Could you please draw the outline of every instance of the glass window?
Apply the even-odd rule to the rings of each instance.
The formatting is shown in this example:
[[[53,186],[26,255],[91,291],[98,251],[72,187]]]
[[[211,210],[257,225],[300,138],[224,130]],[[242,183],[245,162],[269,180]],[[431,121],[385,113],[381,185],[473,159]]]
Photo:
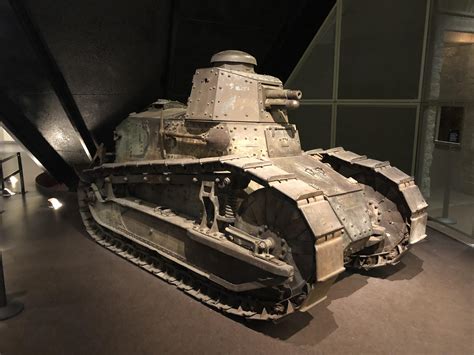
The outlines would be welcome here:
[[[339,98],[344,99],[416,99],[418,95],[418,86],[422,54],[426,1],[400,0],[367,0],[361,1],[345,0],[343,4],[342,11],[339,77]]]
[[[474,39],[473,32],[474,18],[466,15],[459,16],[435,14],[430,36],[432,40],[431,49],[428,53],[429,64],[426,73],[426,94],[431,105],[425,107],[421,129],[420,150],[418,161],[418,180],[423,193],[429,204],[428,211],[434,227],[438,226],[437,222],[451,227],[446,230],[455,230],[469,236],[474,236],[473,220],[474,210],[474,167],[473,163],[474,147],[474,107],[472,99],[474,95],[474,78],[471,74],[474,67]],[[468,12],[469,8],[460,6],[463,2],[442,1],[441,5],[445,11]]]
[[[341,146],[362,155],[366,155],[370,158],[378,159],[383,161],[388,160],[394,165],[408,174],[411,173],[416,116],[416,107],[378,107],[356,106],[338,106],[337,114],[336,137],[336,146]]]
[[[334,8],[317,34],[309,46],[287,82],[285,87],[298,89],[303,92],[303,99],[332,99],[335,38],[335,8]]]
[[[301,143],[303,150],[308,150],[318,148],[330,148],[331,117],[332,109],[331,105],[302,105],[298,110],[289,111],[289,119],[291,123],[296,124],[298,129]]]

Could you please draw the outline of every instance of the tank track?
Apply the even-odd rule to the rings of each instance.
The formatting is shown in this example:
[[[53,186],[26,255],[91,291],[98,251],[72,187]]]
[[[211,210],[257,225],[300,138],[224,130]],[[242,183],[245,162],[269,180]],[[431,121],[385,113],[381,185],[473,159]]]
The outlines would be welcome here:
[[[371,187],[376,188],[375,177],[385,182],[384,183],[393,187],[399,192],[401,199],[405,205],[405,209],[404,213],[409,220],[410,232],[404,239],[391,250],[386,252],[368,255],[359,254],[355,254],[348,266],[358,269],[362,269],[367,270],[388,265],[394,265],[398,263],[402,255],[409,249],[409,245],[418,242],[426,237],[425,230],[427,215],[426,210],[428,206],[415,183],[413,177],[406,174],[397,168],[390,165],[389,161],[380,161],[368,158],[364,155],[359,155],[353,152],[344,150],[341,146],[325,150],[321,149],[310,150],[305,153],[323,161],[333,167],[336,171],[340,171],[342,167],[360,171],[374,179]]]
[[[276,320],[295,312],[296,306],[290,300],[286,300],[281,303],[264,303],[251,297],[242,297],[231,291],[226,290],[192,272],[162,256],[156,254],[152,257],[148,256],[151,246],[131,235],[126,237],[111,231],[108,226],[107,231],[95,221],[87,206],[85,199],[79,197],[81,214],[88,232],[96,242],[180,289],[204,303],[225,313],[250,319],[263,320]],[[105,164],[85,171],[83,175],[84,181],[113,174],[115,183],[140,183],[144,178],[148,182],[153,182],[153,174],[165,175],[171,172],[176,173],[197,174],[194,176],[212,175],[217,171],[229,170],[233,172],[246,175],[259,182],[262,186],[271,187],[283,195],[297,203],[300,209],[305,206],[315,208],[327,204],[326,213],[332,214],[335,220],[333,224],[328,223],[326,229],[319,228],[319,233],[337,232],[342,228],[329,206],[323,197],[323,193],[299,180],[293,175],[273,165],[270,161],[246,156],[227,156],[221,157],[198,159],[186,159],[143,161]],[[163,180],[168,182],[174,178],[172,173]],[[309,206],[318,202],[319,206]],[[330,234],[326,238],[332,238]]]
[[[287,301],[286,308],[284,304],[272,305],[266,305],[249,297],[240,297],[224,290],[212,283],[187,270],[166,258],[155,253],[151,256],[149,248],[139,241],[133,240],[131,236],[127,239],[111,231],[106,231],[95,222],[84,199],[79,197],[79,210],[87,231],[92,239],[100,245],[179,289],[210,307],[227,314],[255,320],[276,320],[294,312],[291,302]]]
[[[125,237],[101,226],[94,219],[89,209],[85,198],[80,196],[79,201],[81,214],[88,232],[97,243],[173,285],[207,305],[230,315],[234,315],[249,319],[264,320],[277,320],[294,312],[296,307],[289,299],[279,303],[271,302],[265,303],[254,297],[229,291],[194,272],[151,250],[149,245],[131,235]],[[321,191],[314,188],[298,179],[292,174],[275,166],[268,160],[243,156],[227,156],[221,157],[198,159],[186,159],[143,161],[104,164],[85,171],[83,176],[85,184],[99,177],[113,176],[114,183],[169,182],[180,174],[201,176],[225,170],[249,176],[263,186],[272,188],[294,201],[305,216],[305,209],[325,207],[326,202]],[[396,263],[404,252],[408,249],[408,237],[391,251],[375,255],[354,255],[348,266],[366,269]],[[331,154],[342,154],[351,155],[362,163],[364,159],[373,163],[372,172],[380,174],[376,169],[380,164],[386,167],[388,163],[379,162],[340,149],[326,151],[318,150],[305,153],[323,161]],[[343,227],[337,222],[328,230],[320,231],[320,235],[334,235]],[[409,186],[415,185],[412,179],[405,174],[401,183]],[[423,216],[423,206],[412,213],[412,220]],[[329,219],[333,210],[327,210]],[[309,226],[314,221],[308,220]],[[340,159],[342,164],[348,163]]]

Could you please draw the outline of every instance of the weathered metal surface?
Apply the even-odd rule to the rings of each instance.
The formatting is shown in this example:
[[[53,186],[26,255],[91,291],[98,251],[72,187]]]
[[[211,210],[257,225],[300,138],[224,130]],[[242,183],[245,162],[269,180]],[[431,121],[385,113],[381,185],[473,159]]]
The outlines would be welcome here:
[[[309,184],[316,189],[323,191],[326,196],[333,196],[361,190],[361,187],[348,181],[345,177],[335,172],[333,168],[310,156],[300,155],[298,156],[294,156],[290,159],[282,158],[276,158],[272,159],[273,163],[284,170],[294,173],[299,179]]]
[[[302,152],[296,127],[288,123],[286,110],[296,106],[302,94],[298,90],[284,90],[278,78],[254,73],[255,58],[240,51],[226,51],[213,56],[213,68],[197,69],[187,106],[161,100],[143,112],[133,114],[116,128],[115,160],[83,171],[84,182],[79,194],[81,213],[88,231],[97,242],[174,285],[205,303],[222,311],[252,319],[274,320],[298,310],[306,311],[323,300],[336,277],[347,267],[368,269],[397,263],[409,246],[423,238],[426,224],[426,204],[412,178],[385,162],[380,162],[340,148]]]

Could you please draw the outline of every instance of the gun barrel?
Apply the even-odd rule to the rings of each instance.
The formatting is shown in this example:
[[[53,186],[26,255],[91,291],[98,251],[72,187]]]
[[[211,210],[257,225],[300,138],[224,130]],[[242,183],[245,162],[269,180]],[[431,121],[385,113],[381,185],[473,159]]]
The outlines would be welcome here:
[[[292,100],[276,98],[277,99],[271,99],[267,98],[265,101],[265,105],[267,108],[278,107],[284,107],[288,109],[294,109],[298,108],[300,104],[298,100]]]
[[[299,90],[277,89],[269,89],[264,92],[266,93],[265,94],[267,99],[283,99],[296,100],[300,100],[302,97],[302,92]]]

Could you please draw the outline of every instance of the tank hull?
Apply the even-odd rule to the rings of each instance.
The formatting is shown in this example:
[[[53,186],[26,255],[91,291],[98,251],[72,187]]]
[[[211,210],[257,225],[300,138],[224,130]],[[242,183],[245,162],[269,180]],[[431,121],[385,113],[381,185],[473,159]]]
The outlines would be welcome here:
[[[253,319],[275,320],[298,310],[307,310],[324,299],[330,286],[345,267],[371,268],[397,263],[410,244],[422,238],[420,229],[407,227],[406,223],[425,218],[423,201],[412,202],[420,195],[411,196],[413,180],[407,176],[394,181],[386,177],[388,169],[395,169],[386,164],[370,160],[339,149],[325,151],[312,151],[289,157],[261,158],[234,155],[210,158],[170,159],[104,164],[84,172],[84,183],[80,191],[81,212],[89,232],[101,244],[171,282],[202,301],[225,312]],[[272,220],[279,220],[273,227],[290,246],[286,251],[291,258],[277,257],[264,248],[260,249],[259,242],[268,240],[253,231]],[[382,196],[394,210],[390,212],[372,204]],[[370,244],[378,247],[367,248],[369,239],[385,233],[382,240],[390,242]],[[348,176],[349,167],[355,170],[360,181]],[[268,213],[270,200],[273,207],[273,216],[253,216]],[[262,198],[251,199],[256,194],[272,196],[261,203]],[[227,198],[231,193],[237,201],[230,207]],[[246,205],[255,206],[250,217]],[[171,275],[158,267],[165,264]],[[211,290],[212,297],[201,290]],[[350,153],[352,161],[343,158]]]

